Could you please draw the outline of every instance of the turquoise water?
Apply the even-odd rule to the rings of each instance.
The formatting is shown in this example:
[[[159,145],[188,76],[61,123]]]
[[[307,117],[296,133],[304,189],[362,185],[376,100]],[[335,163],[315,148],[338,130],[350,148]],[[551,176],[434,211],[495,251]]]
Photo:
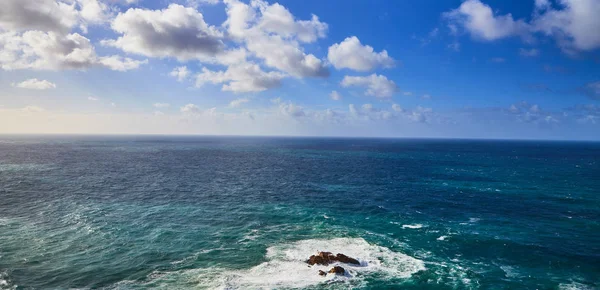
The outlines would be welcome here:
[[[69,288],[138,289],[284,289],[293,288],[322,289],[599,289],[600,281],[600,143],[432,140],[202,137],[68,137],[0,136],[0,289],[65,289]],[[318,267],[309,267],[303,261],[319,250],[345,253],[360,260],[361,266],[346,266],[347,276],[318,276]]]

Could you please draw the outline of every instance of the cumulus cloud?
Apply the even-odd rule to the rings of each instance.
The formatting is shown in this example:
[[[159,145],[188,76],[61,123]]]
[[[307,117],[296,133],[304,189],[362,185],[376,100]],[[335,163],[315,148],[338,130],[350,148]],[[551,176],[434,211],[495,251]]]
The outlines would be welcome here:
[[[55,84],[46,80],[39,80],[36,78],[32,78],[34,79],[29,79],[19,83],[12,83],[11,85],[14,87],[28,89],[43,90],[56,88]]]
[[[600,33],[597,32],[600,28],[600,6],[597,0],[559,0],[558,2],[561,9],[553,9],[548,1],[536,1],[536,14],[532,23],[534,30],[555,38],[559,46],[565,51],[570,53],[577,50],[589,51],[600,47]]]
[[[242,106],[244,104],[249,102],[250,100],[247,98],[239,98],[234,100],[229,103],[229,107],[234,108],[238,108]]]
[[[332,100],[338,101],[342,99],[341,93],[340,95],[337,91],[333,90],[335,91],[332,91],[329,95]]]
[[[263,1],[258,0],[252,1],[251,5],[235,0],[226,0],[227,19],[224,25],[230,36],[245,44],[247,50],[252,54],[262,60],[268,66],[296,77],[326,77],[330,73],[323,62],[312,54],[306,54],[300,44],[302,42],[310,43],[321,37],[325,36],[327,25],[319,21],[317,17],[313,15],[312,19],[308,21],[297,21],[286,8],[276,3],[270,5]]]
[[[443,17],[448,20],[451,25],[461,27],[469,33],[475,39],[486,41],[491,41],[514,36],[520,36],[526,39],[529,38],[530,30],[530,26],[523,20],[515,20],[510,13],[505,15],[495,15],[491,7],[478,0],[467,0],[461,4],[458,8],[450,11],[443,14]]]
[[[356,86],[365,88],[365,95],[372,96],[379,98],[388,98],[390,97],[399,90],[397,86],[393,81],[389,80],[382,75],[373,74],[369,76],[345,76],[340,84],[344,87]]]
[[[181,82],[187,78],[190,72],[189,71],[186,66],[181,66],[173,69],[173,71],[171,71],[169,75],[176,78],[179,82]]]
[[[242,63],[240,64],[230,66],[224,71],[212,71],[206,68],[203,68],[201,73],[196,76],[196,86],[199,87],[208,82],[215,84],[219,84],[223,83],[222,90],[225,91],[231,91],[235,93],[250,92],[257,92],[280,86],[281,79],[286,76],[281,73],[273,71],[269,72],[264,72],[257,64],[249,63]]]
[[[79,14],[74,3],[68,4],[62,1],[48,0],[3,0],[0,4],[0,28],[11,31],[39,30],[44,31],[63,32],[67,32],[78,23]]]
[[[193,113],[191,114],[200,113],[202,110],[197,105],[193,104],[189,103],[191,104],[187,104],[181,107],[180,110],[183,113]]]
[[[378,67],[387,68],[393,67],[395,63],[394,59],[388,56],[386,49],[378,53],[374,51],[373,47],[366,45],[362,45],[360,41],[356,36],[346,38],[342,43],[331,45],[328,50],[328,61],[337,69],[347,68],[359,71],[370,71]]]
[[[521,103],[512,104],[507,111],[511,115],[515,117],[517,121],[525,123],[542,124],[550,124],[559,123],[558,119],[554,115],[553,113],[542,110],[538,104],[531,104],[527,102],[519,102]]]
[[[46,70],[53,70],[74,69],[83,70],[95,66],[105,67],[110,69],[123,71],[136,68],[147,61],[139,61],[117,56],[98,57],[89,39],[77,33],[64,35],[50,31],[50,32],[32,30],[22,33],[10,32],[0,33],[0,45],[3,49],[0,52],[0,67],[5,70],[23,69]]]
[[[279,104],[279,113],[285,116],[296,117],[302,117],[306,116],[306,114],[303,107],[300,106],[290,102],[284,103],[286,102],[283,102]]]
[[[206,23],[202,14],[195,9],[171,3],[165,10],[155,10],[132,8],[123,13],[119,13],[111,25],[112,29],[123,35],[114,40],[103,40],[102,44],[119,48],[126,52],[138,54],[150,57],[170,57],[182,60],[213,58],[224,50],[224,45],[222,41],[223,35],[217,28]]]
[[[149,60],[136,60],[116,55],[112,55],[114,56],[100,57],[98,59],[98,64],[102,65],[112,70],[121,71],[126,71],[136,69],[143,64],[147,64]]]
[[[554,38],[559,46],[565,53],[574,54],[580,51],[589,51],[600,47],[600,36],[597,32],[600,28],[600,18],[596,17],[600,14],[600,6],[596,0],[557,0],[557,5],[553,5],[549,0],[536,0],[531,22],[526,22],[521,19],[515,20],[510,13],[503,15],[497,15],[491,7],[478,0],[466,0],[458,8],[442,14],[444,18],[448,21],[448,25],[454,33],[458,32],[458,27],[462,28],[475,39],[487,41],[492,41],[509,37],[518,36],[528,42],[533,39],[533,33],[540,33]]]

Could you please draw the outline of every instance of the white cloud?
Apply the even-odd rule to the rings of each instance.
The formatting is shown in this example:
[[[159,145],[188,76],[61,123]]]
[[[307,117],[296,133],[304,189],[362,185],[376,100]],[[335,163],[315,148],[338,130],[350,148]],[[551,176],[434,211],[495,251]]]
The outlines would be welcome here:
[[[223,83],[222,90],[225,91],[231,91],[235,93],[250,92],[257,92],[276,87],[278,87],[282,78],[284,78],[284,74],[275,71],[267,72],[262,71],[260,67],[256,64],[250,63],[241,63],[239,64],[229,66],[226,71],[212,71],[204,67],[201,73],[196,76],[196,86],[199,87],[208,82],[215,84]]]
[[[29,79],[19,83],[12,83],[12,86],[15,87],[28,89],[43,90],[56,88],[56,85],[46,80],[39,80],[36,78],[32,78],[34,79]]]
[[[411,92],[404,92],[403,95],[407,96],[411,96],[414,94]]]
[[[431,99],[431,95],[427,94],[425,94],[421,96],[421,99],[427,100]]]
[[[215,117],[220,115],[222,115],[217,112],[217,108],[214,107],[209,109],[204,110],[202,109],[198,106],[190,103],[180,108],[180,112],[187,116],[195,118],[198,117]]]
[[[398,87],[393,81],[389,80],[385,76],[373,74],[369,76],[345,76],[340,84],[344,87],[357,86],[366,88],[365,95],[372,96],[380,98],[388,98],[398,91]]]
[[[155,103],[154,102],[153,107],[158,108],[166,108],[170,107],[170,104],[168,103]]]
[[[10,32],[0,33],[0,45],[3,49],[0,52],[0,68],[7,70],[23,69],[46,70],[56,70],[73,69],[84,70],[91,67],[97,66],[104,67],[115,70],[126,70],[133,69],[146,62],[133,60],[129,58],[123,58],[118,56],[98,57],[89,39],[77,33],[63,35],[59,33],[31,30],[21,34],[14,32]]]
[[[186,66],[181,66],[173,69],[173,70],[169,75],[173,77],[177,78],[178,81],[181,82],[187,78],[189,74],[189,71]]]
[[[99,99],[95,97],[91,96],[90,95],[87,99],[90,101],[98,101]]]
[[[475,39],[487,41],[491,41],[514,36],[520,36],[525,39],[529,39],[530,35],[530,27],[524,20],[514,20],[511,14],[501,15],[495,15],[491,7],[478,0],[467,0],[461,4],[458,8],[442,14],[454,27],[459,26],[463,28]]]
[[[71,28],[77,24],[79,15],[74,3],[68,4],[61,1],[49,0],[2,0],[0,3],[0,28],[11,31],[37,30],[59,32],[68,32]]]
[[[458,8],[442,14],[449,21],[448,25],[456,35],[457,27],[462,27],[475,39],[490,41],[517,36],[529,42],[532,40],[532,33],[538,32],[554,38],[561,49],[568,54],[574,54],[580,51],[588,51],[600,48],[600,33],[596,33],[600,28],[600,7],[597,0],[557,0],[555,6],[548,0],[536,0],[532,20],[528,23],[521,19],[515,20],[510,13],[503,15],[496,15],[491,7],[478,0],[466,0]]]
[[[502,63],[506,62],[506,59],[505,58],[497,57],[493,57],[495,58],[491,58],[490,61],[496,63]]]
[[[404,112],[404,109],[399,105],[394,103],[392,106],[392,109],[397,112]]]
[[[180,60],[201,59],[211,59],[224,50],[224,45],[222,41],[223,35],[217,28],[206,23],[202,14],[195,9],[171,3],[165,10],[154,10],[131,8],[124,13],[119,13],[111,25],[112,29],[123,35],[115,40],[103,40],[102,44],[119,48],[126,52],[139,54],[150,57],[172,57]]]
[[[249,102],[250,100],[247,98],[239,98],[234,100],[229,103],[229,107],[234,108],[238,108],[242,106],[244,104]]]
[[[328,27],[326,23],[320,22],[316,15],[312,15],[312,19],[307,21],[301,20],[296,20],[294,16],[283,6],[278,3],[276,3],[269,5],[266,1],[255,0],[251,2],[253,7],[258,7],[261,15],[261,17],[257,24],[257,28],[270,33],[274,33],[286,38],[296,37],[299,41],[306,42],[313,42],[320,38],[325,37]]]
[[[295,104],[290,102],[286,103],[280,103],[279,106],[279,110],[280,114],[287,116],[296,117],[305,117],[306,115],[304,108]]]
[[[147,59],[142,61],[129,58],[122,57],[117,55],[112,56],[104,57],[98,57],[98,63],[112,70],[121,71],[126,71],[134,69],[137,69],[140,65],[149,63]]]
[[[565,51],[570,53],[576,50],[580,50],[587,51],[600,48],[600,17],[600,6],[597,0],[559,0],[558,2],[563,9],[559,10],[552,9],[548,1],[536,1],[537,11],[532,23],[533,29],[555,38],[559,46]]]
[[[524,57],[535,57],[539,55],[539,50],[534,48],[528,49],[520,48],[519,50],[519,54]]]
[[[341,93],[340,95],[337,91],[333,90],[335,91],[332,91],[329,95],[332,100],[338,101],[342,99]]]
[[[101,1],[97,0],[75,0],[78,2],[80,9],[80,15],[84,22],[92,24],[101,24],[107,22],[111,16],[110,13],[110,9],[108,5]]]
[[[389,68],[394,66],[395,60],[388,56],[386,49],[378,53],[374,51],[373,47],[366,45],[362,45],[360,41],[356,36],[346,38],[342,43],[331,45],[328,50],[328,61],[337,69],[347,68],[359,71],[370,71],[378,67]]]
[[[190,113],[192,114],[199,113],[202,111],[197,105],[193,104],[189,103],[191,104],[187,104],[181,107],[180,110],[183,113]]]
[[[321,37],[325,37],[326,24],[320,22],[315,15],[310,21],[298,21],[282,6],[276,3],[271,5],[259,0],[252,1],[250,6],[237,0],[225,0],[228,18],[224,25],[227,29],[230,36],[244,43],[248,51],[255,56],[263,60],[266,65],[296,77],[323,77],[328,76],[329,72],[322,61],[313,55],[304,53],[299,42],[312,42]]]
[[[88,39],[76,33],[70,34],[63,36],[54,32],[28,31],[21,35],[12,32],[0,33],[0,47],[4,48],[0,53],[0,64],[4,70],[19,69],[48,69],[52,70],[65,69],[83,69],[94,65],[96,59],[96,55],[93,47]]]

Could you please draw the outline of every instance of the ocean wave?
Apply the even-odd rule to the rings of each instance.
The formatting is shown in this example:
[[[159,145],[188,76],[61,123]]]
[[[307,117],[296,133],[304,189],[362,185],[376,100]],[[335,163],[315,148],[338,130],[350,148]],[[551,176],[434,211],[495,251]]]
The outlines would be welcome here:
[[[405,224],[401,226],[403,227],[401,228],[406,229],[419,229],[425,227],[421,224]]]
[[[374,275],[390,278],[403,279],[410,278],[414,273],[425,270],[424,262],[420,260],[401,253],[392,251],[388,248],[371,244],[361,238],[337,238],[335,239],[313,239],[272,246],[267,249],[266,262],[245,270],[236,270],[217,268],[186,270],[176,273],[154,273],[155,279],[141,287],[176,287],[173,283],[180,278],[177,283],[189,283],[186,287],[197,287],[215,289],[262,289],[285,288],[302,288],[320,285],[334,284],[363,285],[367,276]],[[362,263],[358,265],[340,264],[336,263],[326,266],[315,265],[310,267],[306,262],[309,256],[314,254],[319,250],[345,254],[358,259]],[[318,275],[319,270],[327,271],[335,265],[339,265],[345,268],[347,274],[343,276],[329,274],[325,277]]]
[[[26,163],[22,164],[0,164],[0,172],[21,171],[44,171],[52,169],[52,167],[48,164],[39,164],[29,163]]]
[[[17,288],[17,285],[14,285],[12,284],[8,275],[6,272],[0,272],[0,290],[13,290]]]
[[[586,285],[581,283],[576,282],[572,282],[570,283],[563,283],[559,284],[558,289],[561,290],[591,290],[596,289],[595,287]]]

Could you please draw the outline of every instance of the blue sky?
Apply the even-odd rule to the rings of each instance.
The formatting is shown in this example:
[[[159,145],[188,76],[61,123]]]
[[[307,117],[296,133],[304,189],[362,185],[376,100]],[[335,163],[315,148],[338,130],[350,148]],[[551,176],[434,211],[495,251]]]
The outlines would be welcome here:
[[[600,0],[468,1],[287,1],[187,0],[6,0],[0,6],[0,133],[155,134],[302,135],[336,136],[562,139],[600,139],[600,33]]]

